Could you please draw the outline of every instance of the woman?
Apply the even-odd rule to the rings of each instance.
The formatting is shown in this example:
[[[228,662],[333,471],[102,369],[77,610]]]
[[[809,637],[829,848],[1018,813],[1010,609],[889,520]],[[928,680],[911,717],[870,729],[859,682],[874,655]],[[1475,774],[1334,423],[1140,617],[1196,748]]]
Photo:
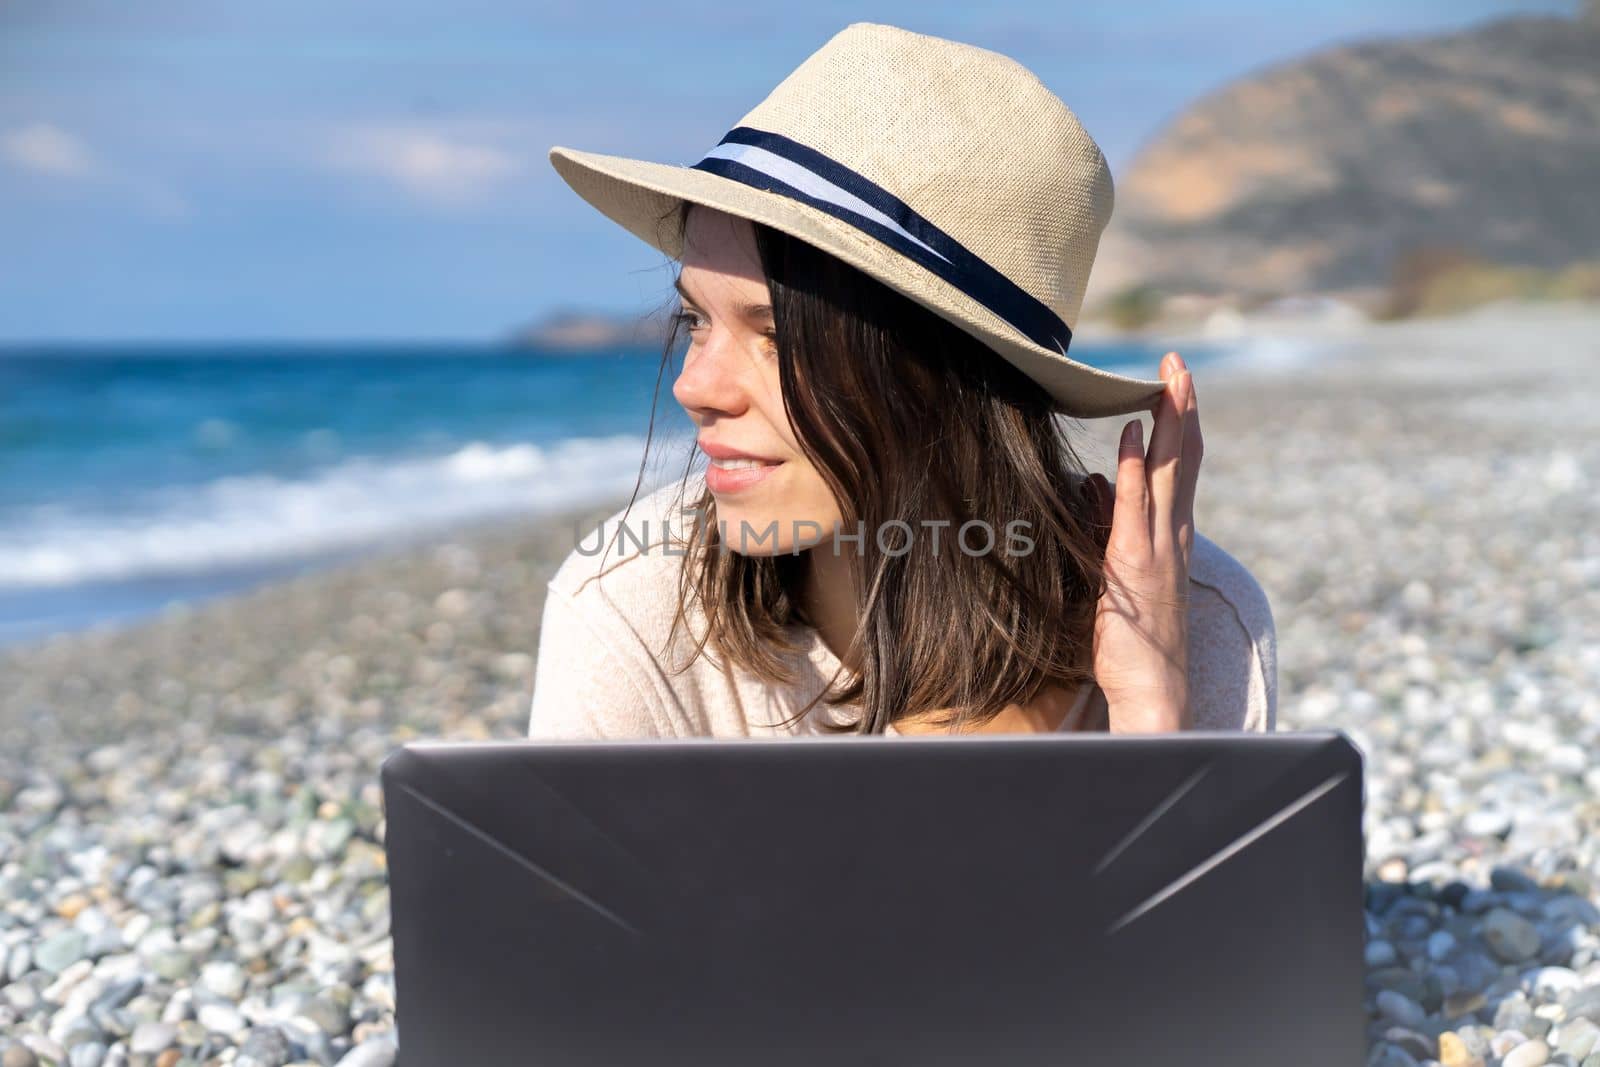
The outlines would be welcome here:
[[[576,547],[549,584],[529,727],[530,737],[739,736],[813,732],[1272,729],[1276,695],[1274,631],[1265,598],[1248,572],[1192,528],[1202,444],[1195,393],[1181,357],[1169,352],[1153,381],[1110,374],[1065,355],[1096,246],[1112,207],[1112,183],[1101,153],[1068,109],[1015,61],[986,50],[878,24],[855,23],[833,37],[691,168],[553,149],[550,157],[565,180],[600,210],[677,260],[680,309],[665,359],[689,336],[672,393],[696,427],[708,468],[625,509]],[[1055,414],[1093,416],[1141,411],[1155,415],[1147,452],[1138,419],[1123,428],[1115,489],[1099,474],[1086,478]]]

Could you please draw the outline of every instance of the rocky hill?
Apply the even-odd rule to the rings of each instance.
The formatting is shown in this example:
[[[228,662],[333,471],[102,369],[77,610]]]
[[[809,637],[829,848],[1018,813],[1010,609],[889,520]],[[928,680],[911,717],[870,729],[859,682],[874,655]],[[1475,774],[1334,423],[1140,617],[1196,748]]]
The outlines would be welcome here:
[[[536,322],[513,331],[507,341],[513,346],[560,352],[609,352],[621,347],[657,347],[665,341],[667,324],[665,315],[655,314],[645,316],[612,314],[562,308],[550,312]]]
[[[1398,260],[1420,248],[1450,248],[1499,262],[1551,268],[1600,256],[1600,0],[1591,0],[1580,18],[1513,16],[1442,36],[1366,42],[1334,48],[1236,80],[1199,100],[1160,130],[1116,179],[1116,210],[1103,241],[1086,302],[1089,309],[1134,284],[1147,283],[1168,291],[1242,295],[1352,291],[1386,285]]]

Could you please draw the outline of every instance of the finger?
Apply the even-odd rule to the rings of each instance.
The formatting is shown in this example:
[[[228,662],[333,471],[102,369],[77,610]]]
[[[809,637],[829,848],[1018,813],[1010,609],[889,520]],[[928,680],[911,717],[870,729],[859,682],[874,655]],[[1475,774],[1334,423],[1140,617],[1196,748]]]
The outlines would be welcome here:
[[[1137,544],[1147,545],[1149,539],[1148,492],[1142,423],[1136,419],[1125,425],[1119,447],[1116,487],[1111,526],[1111,539],[1120,543],[1133,533],[1138,535]]]
[[[1185,407],[1181,471],[1175,514],[1179,543],[1183,553],[1186,567],[1191,556],[1194,537],[1194,506],[1198,476],[1202,462],[1204,449],[1197,404],[1197,396],[1191,376],[1187,387],[1188,397]]]
[[[1174,368],[1174,364],[1182,365],[1175,353],[1169,353],[1171,360],[1163,360],[1162,367],[1167,385],[1154,404],[1155,418],[1146,464],[1149,481],[1152,542],[1172,542],[1175,530],[1174,515],[1183,441],[1183,416],[1186,397],[1181,395],[1184,381],[1182,372]]]

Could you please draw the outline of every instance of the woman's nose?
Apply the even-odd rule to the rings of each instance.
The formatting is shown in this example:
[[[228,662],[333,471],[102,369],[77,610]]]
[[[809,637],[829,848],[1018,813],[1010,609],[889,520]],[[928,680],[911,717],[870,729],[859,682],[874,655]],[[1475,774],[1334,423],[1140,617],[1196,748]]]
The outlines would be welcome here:
[[[674,397],[687,411],[724,414],[739,414],[748,403],[748,393],[744,373],[748,360],[729,331],[712,328],[700,343],[689,347],[685,355],[682,368],[673,385]]]

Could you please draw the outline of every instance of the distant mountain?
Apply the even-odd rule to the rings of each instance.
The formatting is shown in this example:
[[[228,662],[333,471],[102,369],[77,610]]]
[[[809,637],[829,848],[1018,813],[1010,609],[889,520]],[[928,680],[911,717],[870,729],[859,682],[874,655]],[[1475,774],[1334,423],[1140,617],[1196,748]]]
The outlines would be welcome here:
[[[566,309],[553,312],[532,324],[516,331],[510,336],[510,343],[516,346],[566,351],[592,351],[610,350],[619,347],[659,346],[665,341],[666,315],[624,316]]]
[[[1383,287],[1401,258],[1422,248],[1448,248],[1502,263],[1551,268],[1600,256],[1600,2],[1591,0],[1580,18],[1511,17],[1436,37],[1369,42],[1330,49],[1233,82],[1197,101],[1157,133],[1116,181],[1116,206],[1091,278],[1086,305],[1096,305],[1135,284],[1147,283],[1169,291],[1256,296]]]

